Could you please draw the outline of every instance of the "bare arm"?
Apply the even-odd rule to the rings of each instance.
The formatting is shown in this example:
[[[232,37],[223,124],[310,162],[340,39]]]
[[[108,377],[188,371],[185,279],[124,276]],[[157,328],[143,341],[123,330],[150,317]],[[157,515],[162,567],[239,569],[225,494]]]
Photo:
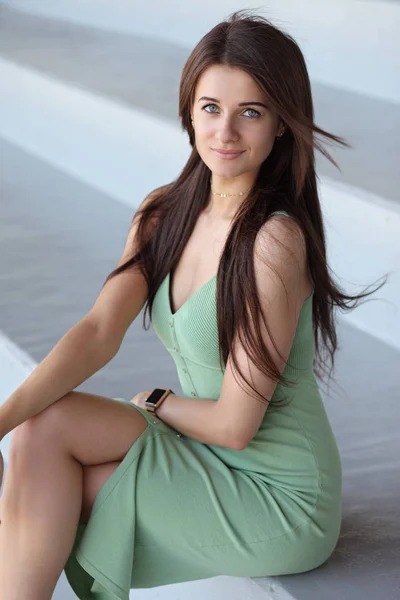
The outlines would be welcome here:
[[[165,422],[184,435],[205,444],[209,444],[237,449],[237,440],[231,438],[231,432],[229,428],[229,421],[226,417],[225,413],[221,414],[219,402],[213,399],[203,398],[194,398],[180,397],[170,393],[157,410],[157,415]]]
[[[108,281],[102,289],[95,303],[86,316],[82,319],[65,334],[33,372],[17,389],[0,408],[0,439],[20,424],[36,415],[74,389],[107,364],[116,354],[130,325],[142,309],[148,295],[147,282],[139,269],[124,271]],[[138,219],[135,218],[130,228],[123,253],[117,266],[124,264],[138,249],[136,242]],[[141,206],[150,201],[152,193],[143,201]]]
[[[53,403],[78,386],[108,363],[118,351],[119,344],[113,344],[101,336],[95,324],[89,319],[85,317],[66,333],[31,374],[17,389],[0,408],[0,439],[20,424],[39,413]]]
[[[270,219],[261,230],[256,241],[255,272],[261,307],[271,326],[269,331],[261,318],[261,333],[281,373],[283,372],[294,338],[301,309],[305,298],[309,293],[309,282],[307,269],[306,248],[302,233],[297,224],[293,223],[291,217],[279,216]],[[200,442],[242,450],[249,444],[259,429],[267,409],[267,404],[253,397],[253,391],[244,390],[238,383],[231,357],[229,355],[218,400],[202,398],[187,398],[168,395],[157,411],[157,415],[169,425],[185,435]],[[242,371],[264,397],[271,398],[278,384],[258,369],[236,336],[237,358]],[[274,343],[269,335],[272,330]]]

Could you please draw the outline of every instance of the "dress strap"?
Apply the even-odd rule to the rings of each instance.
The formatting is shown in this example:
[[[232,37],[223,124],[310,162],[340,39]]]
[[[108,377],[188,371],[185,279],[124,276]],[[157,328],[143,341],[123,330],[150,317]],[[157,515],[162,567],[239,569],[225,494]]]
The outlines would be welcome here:
[[[287,216],[292,218],[287,212],[282,210],[280,210],[272,212],[270,216],[274,215],[275,214],[283,214]]]

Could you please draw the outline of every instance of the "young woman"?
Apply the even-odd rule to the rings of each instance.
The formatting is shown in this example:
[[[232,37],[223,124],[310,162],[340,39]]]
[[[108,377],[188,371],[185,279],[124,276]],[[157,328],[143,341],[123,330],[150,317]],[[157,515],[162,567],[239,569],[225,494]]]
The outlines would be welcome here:
[[[120,262],[107,279],[93,308],[58,344],[0,409],[0,436],[14,429],[1,509],[0,544],[0,596],[12,600],[49,600],[63,568],[78,598],[129,599],[129,590],[224,575],[253,577],[298,573],[316,568],[329,558],[337,543],[341,522],[341,467],[338,449],[325,411],[316,379],[337,350],[333,308],[350,309],[371,292],[352,297],[340,290],[330,277],[315,173],[314,148],[326,153],[315,134],[346,144],[343,140],[315,126],[310,84],[303,56],[296,42],[265,19],[240,11],[205,35],[191,53],[182,72],[179,113],[193,150],[178,179],[150,193],[136,212]],[[145,305],[155,330],[175,361],[183,393],[182,397],[169,390],[145,390],[132,399],[110,398],[72,391],[116,355],[128,327]]]

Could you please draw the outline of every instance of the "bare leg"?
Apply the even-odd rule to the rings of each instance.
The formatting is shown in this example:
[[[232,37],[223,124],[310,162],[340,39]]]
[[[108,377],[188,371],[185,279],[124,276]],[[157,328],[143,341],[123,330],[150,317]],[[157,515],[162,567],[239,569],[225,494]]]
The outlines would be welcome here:
[[[1,487],[3,478],[4,468],[4,464],[3,457],[1,451],[0,452],[0,489]]]
[[[2,522],[0,526],[0,597],[9,600],[50,600],[55,587],[73,546],[81,509],[82,487],[82,466],[62,448],[55,448],[51,451],[44,447],[37,447],[34,458],[18,457],[6,472],[5,491],[2,498]]]
[[[94,465],[123,459],[130,446],[143,431],[146,425],[144,417],[135,411],[112,400],[98,396],[74,392],[23,424],[13,431],[8,466],[1,503],[0,548],[0,597],[9,600],[51,600],[54,589],[72,549],[82,508],[83,486],[83,465]]]
[[[0,490],[1,488],[3,479],[4,471],[4,462],[3,457],[1,451],[0,452]],[[0,496],[0,526],[1,524],[1,494]]]

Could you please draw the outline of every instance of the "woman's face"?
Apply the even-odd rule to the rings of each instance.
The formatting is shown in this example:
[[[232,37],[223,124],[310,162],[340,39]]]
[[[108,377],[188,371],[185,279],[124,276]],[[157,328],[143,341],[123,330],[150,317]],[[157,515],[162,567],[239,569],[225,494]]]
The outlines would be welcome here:
[[[270,153],[276,137],[283,127],[277,114],[268,108],[267,98],[250,75],[241,69],[220,65],[213,65],[203,72],[197,83],[192,114],[194,125],[196,147],[203,161],[217,177],[230,179],[253,171],[257,172],[260,166]],[[223,158],[216,153],[216,149],[239,151],[239,155],[231,159]]]

